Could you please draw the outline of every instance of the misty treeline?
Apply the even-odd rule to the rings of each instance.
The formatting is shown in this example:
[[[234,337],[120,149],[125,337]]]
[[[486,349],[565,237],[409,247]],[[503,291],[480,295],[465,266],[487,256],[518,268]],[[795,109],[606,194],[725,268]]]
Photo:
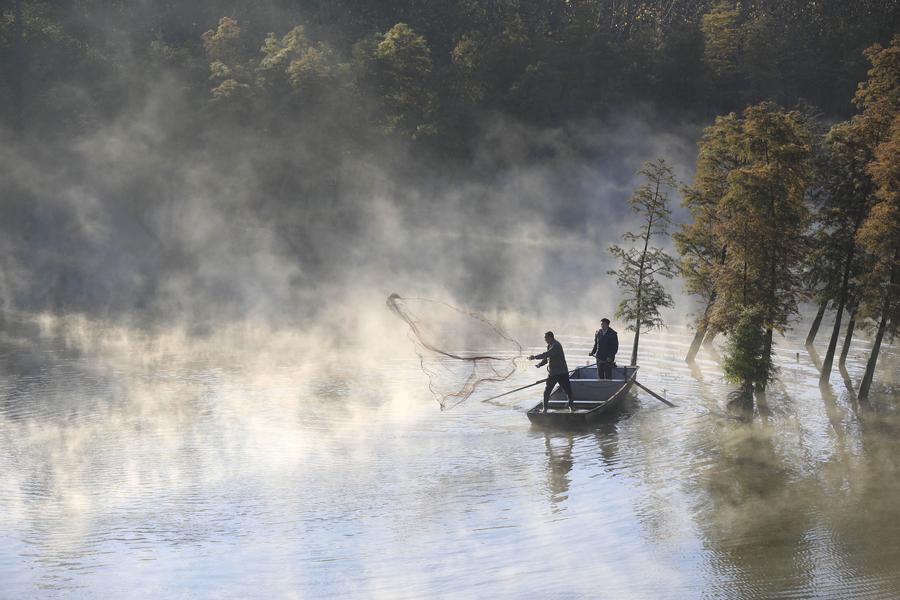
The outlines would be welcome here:
[[[129,286],[134,308],[146,310],[156,295],[175,305],[184,301],[186,270],[205,298],[223,299],[224,281],[276,270],[234,223],[267,224],[281,236],[260,242],[273,257],[286,244],[301,265],[278,277],[315,299],[323,270],[336,271],[330,254],[360,260],[366,240],[361,222],[375,214],[346,199],[378,179],[343,175],[354,157],[374,162],[395,159],[385,179],[433,185],[431,175],[481,162],[482,172],[499,165],[478,155],[485,126],[501,117],[536,128],[560,127],[593,118],[609,124],[637,105],[668,122],[709,123],[701,139],[694,183],[681,191],[692,221],[673,234],[681,267],[652,240],[669,235],[668,191],[675,183],[665,163],[651,163],[631,203],[644,225],[613,250],[623,265],[613,272],[623,292],[618,314],[636,328],[632,359],[636,361],[640,331],[661,325],[659,311],[673,302],[658,280],[679,272],[703,305],[690,355],[715,334],[727,334],[726,373],[746,386],[762,386],[773,377],[772,336],[788,327],[801,301],[813,300],[838,312],[821,373],[827,381],[846,314],[841,365],[856,327],[873,330],[874,343],[859,395],[867,396],[882,340],[897,333],[897,135],[897,40],[900,17],[898,0],[715,1],[709,0],[434,0],[228,1],[8,0],[0,5],[0,120],[5,162],[20,167],[16,178],[3,178],[0,292],[6,297],[24,271],[34,274],[14,303],[31,307],[100,306]],[[216,210],[174,207],[180,194],[209,197]],[[491,210],[492,198],[479,198],[464,207],[480,217]],[[471,276],[473,289],[490,289],[493,271]],[[239,290],[244,306],[252,306],[260,294],[250,284]],[[101,238],[119,227],[125,232],[114,251]],[[235,248],[252,258],[236,264]],[[295,299],[280,287],[277,302]],[[209,262],[229,242],[220,264]],[[109,134],[95,140],[90,133],[106,128]],[[58,194],[68,202],[41,203]],[[492,263],[478,258],[472,271]],[[582,206],[556,206],[580,214]],[[352,240],[363,249],[346,251]]]
[[[147,2],[112,0],[9,0],[1,5],[0,44],[5,83],[2,93],[3,119],[8,126],[67,134],[109,120],[172,73],[177,73],[199,117],[195,127],[220,126],[226,120],[272,131],[331,116],[329,135],[352,140],[366,132],[388,133],[437,145],[443,153],[466,149],[484,111],[500,111],[530,123],[553,124],[588,115],[605,117],[632,103],[645,103],[674,114],[713,116],[768,99],[788,107],[803,99],[829,115],[848,116],[852,94],[867,68],[861,51],[875,42],[887,43],[900,24],[897,0],[830,0],[733,2],[718,0],[347,0]]]
[[[827,302],[835,308],[835,321],[821,370],[821,383],[827,384],[846,313],[849,321],[839,362],[841,369],[855,328],[861,326],[874,332],[874,339],[858,394],[860,400],[868,397],[882,342],[900,330],[900,84],[900,34],[888,46],[874,45],[864,52],[871,64],[867,79],[860,84],[853,99],[857,114],[826,129],[816,114],[800,110],[787,111],[768,101],[719,117],[705,129],[700,143],[694,183],[684,188],[684,204],[694,219],[674,235],[688,291],[700,298],[703,308],[687,360],[693,359],[705,335],[728,334],[727,350],[723,365],[726,375],[750,391],[754,386],[764,387],[776,373],[772,359],[773,331],[784,331],[798,312],[798,303],[811,298],[822,304],[815,329]]]

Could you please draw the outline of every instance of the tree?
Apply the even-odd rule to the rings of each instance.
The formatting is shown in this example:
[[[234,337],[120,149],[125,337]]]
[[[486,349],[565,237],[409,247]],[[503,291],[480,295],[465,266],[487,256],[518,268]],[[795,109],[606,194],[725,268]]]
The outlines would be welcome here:
[[[867,219],[857,234],[858,242],[872,257],[864,280],[868,293],[863,295],[865,315],[878,321],[876,334],[859,393],[859,398],[865,400],[868,396],[880,350],[886,332],[891,339],[900,328],[900,247],[900,156],[900,114],[892,124],[890,137],[878,146],[870,171],[878,186],[875,202]]]
[[[758,307],[746,307],[740,310],[737,320],[727,340],[723,365],[723,371],[727,381],[740,385],[750,399],[753,386],[763,386],[774,377],[776,370],[771,358],[772,352],[771,344],[767,344],[767,333],[763,324],[765,316]]]
[[[429,85],[432,68],[431,54],[425,38],[417,34],[407,23],[398,23],[383,35],[374,50],[375,63],[379,72],[377,85],[383,108],[383,124],[385,131],[404,134],[414,139],[432,133],[434,129],[432,118],[437,100]]]
[[[204,48],[210,60],[210,80],[215,84],[210,93],[210,102],[214,105],[225,105],[246,108],[254,91],[254,74],[246,46],[241,35],[241,29],[237,21],[228,17],[223,17],[219,21],[216,29],[205,32],[202,37]]]
[[[704,60],[713,82],[713,88],[727,93],[735,88],[740,74],[739,68],[740,54],[742,45],[740,25],[740,11],[735,7],[733,2],[720,1],[715,4],[708,13],[702,15],[701,28],[704,38]]]
[[[337,74],[339,69],[333,49],[323,42],[312,44],[306,35],[303,25],[295,27],[279,39],[273,32],[268,34],[261,49],[263,56],[260,61],[258,69],[267,85],[282,89],[286,89],[306,100],[310,100],[320,95]]]
[[[871,152],[864,140],[850,121],[833,126],[825,140],[825,151],[819,179],[819,210],[817,215],[818,233],[817,240],[811,255],[816,264],[828,266],[830,271],[827,300],[833,299],[836,311],[835,320],[820,375],[820,384],[828,382],[841,329],[843,313],[850,297],[851,283],[861,268],[855,237],[867,214],[871,203],[872,189],[871,179],[866,170],[867,163],[871,160]]]
[[[884,335],[894,336],[900,324],[900,222],[900,105],[900,35],[896,35],[889,47],[873,46],[865,52],[872,64],[868,79],[860,85],[854,101],[863,112],[855,119],[859,131],[874,148],[874,156],[867,169],[876,187],[875,195],[871,209],[856,235],[857,242],[867,252],[868,258],[860,287],[861,315],[877,322],[876,333],[859,392],[859,398],[864,401],[868,396]]]
[[[692,215],[693,221],[681,225],[681,230],[672,235],[681,258],[680,272],[686,283],[686,291],[699,296],[704,307],[702,315],[697,321],[695,334],[686,357],[688,363],[694,359],[708,330],[710,312],[716,300],[715,279],[715,269],[723,263],[727,255],[727,245],[717,236],[718,206],[727,190],[726,182],[729,173],[741,163],[729,141],[739,124],[736,114],[716,118],[714,124],[706,128],[700,143],[694,184],[683,189],[684,205]]]
[[[691,362],[695,357],[705,336],[707,330],[709,313],[715,301],[716,294],[712,273],[725,249],[719,252],[718,241],[714,233],[714,221],[710,216],[715,214],[701,194],[691,188],[685,188],[683,195],[685,199],[684,204],[694,217],[692,222],[683,224],[680,231],[672,235],[681,258],[679,271],[686,283],[686,291],[699,297],[704,308],[702,314],[697,320],[695,333],[685,361]]]
[[[649,245],[654,236],[666,236],[671,222],[671,212],[669,208],[669,194],[676,186],[674,175],[664,160],[660,159],[655,162],[648,162],[639,173],[647,179],[646,183],[637,189],[629,200],[632,210],[641,216],[643,223],[638,233],[627,232],[622,238],[626,241],[639,246],[626,249],[614,244],[609,251],[622,262],[622,267],[608,273],[616,276],[617,284],[625,294],[618,307],[615,316],[630,322],[628,329],[635,332],[631,359],[631,365],[637,364],[639,340],[642,328],[650,330],[660,328],[664,325],[659,309],[673,306],[672,298],[659,281],[659,277],[670,279],[675,276],[676,260],[660,248]]]
[[[716,235],[728,250],[726,258],[713,274],[717,299],[709,321],[712,328],[730,335],[748,308],[765,330],[765,342],[761,360],[771,361],[773,330],[785,331],[792,315],[796,314],[800,292],[799,270],[803,256],[804,234],[809,216],[805,201],[810,146],[804,117],[796,112],[786,112],[770,102],[745,108],[737,127],[731,130],[727,138],[738,160],[738,166],[730,170],[726,180],[726,190],[717,208]]]

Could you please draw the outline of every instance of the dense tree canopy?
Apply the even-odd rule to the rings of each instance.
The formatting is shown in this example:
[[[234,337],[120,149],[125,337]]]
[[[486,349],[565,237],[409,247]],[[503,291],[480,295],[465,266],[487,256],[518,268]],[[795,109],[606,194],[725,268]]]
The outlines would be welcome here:
[[[196,90],[197,107],[212,83],[212,99],[235,105],[265,98],[264,107],[279,105],[282,94],[294,94],[287,117],[302,119],[310,115],[310,100],[343,96],[356,100],[341,105],[355,113],[343,118],[406,137],[439,134],[438,141],[464,141],[474,111],[500,110],[537,123],[557,123],[572,117],[604,114],[635,102],[706,118],[767,99],[790,107],[802,98],[831,115],[849,115],[852,92],[867,70],[862,50],[876,42],[887,43],[900,24],[896,0],[772,2],[632,0],[460,0],[433,2],[348,0],[254,1],[209,0],[193,3],[162,2],[139,5],[121,2],[28,0],[23,2],[22,29],[18,29],[13,3],[5,3],[0,16],[0,67],[8,84],[2,88],[5,123],[17,120],[14,97],[21,98],[28,127],[79,128],[122,109],[136,84],[153,85],[152,68],[173,69]],[[135,77],[141,63],[148,77]]]

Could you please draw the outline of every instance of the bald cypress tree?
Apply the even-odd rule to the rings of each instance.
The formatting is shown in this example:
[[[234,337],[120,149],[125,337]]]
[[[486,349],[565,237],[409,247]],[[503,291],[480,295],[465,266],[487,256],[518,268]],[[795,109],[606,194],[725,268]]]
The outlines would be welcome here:
[[[874,149],[873,159],[866,168],[876,188],[872,205],[855,238],[867,255],[866,267],[860,285],[861,315],[876,323],[876,333],[859,392],[859,399],[867,399],[884,336],[892,337],[900,327],[900,220],[900,102],[900,35],[896,35],[888,48],[876,44],[865,52],[872,65],[868,79],[861,84],[854,101],[863,112],[854,120],[855,127]]]
[[[800,269],[804,247],[803,239],[809,216],[805,202],[810,146],[804,117],[797,112],[787,112],[767,102],[746,108],[729,137],[739,164],[728,173],[725,192],[718,206],[716,232],[721,244],[728,247],[727,255],[714,274],[717,299],[710,318],[711,326],[730,335],[740,321],[745,332],[759,326],[765,334],[760,359],[770,366],[774,331],[785,331],[792,315],[796,313],[800,291]],[[767,368],[762,371],[770,375],[774,369]],[[763,387],[766,382],[757,381],[758,386]]]
[[[616,316],[629,322],[628,329],[635,332],[631,360],[632,365],[636,365],[641,330],[656,329],[664,325],[659,310],[673,305],[672,298],[662,285],[658,278],[670,279],[675,276],[676,260],[658,247],[650,245],[654,237],[667,236],[671,218],[669,195],[676,187],[674,175],[663,159],[653,162],[648,162],[639,173],[647,179],[646,183],[637,189],[629,201],[633,211],[641,217],[642,225],[637,233],[627,232],[622,239],[634,245],[628,249],[615,245],[609,247],[610,252],[621,261],[621,267],[608,273],[616,276],[617,283],[624,296],[617,309]]]
[[[672,235],[681,258],[680,272],[686,283],[686,290],[700,299],[703,310],[696,323],[696,331],[686,358],[689,363],[694,359],[707,332],[711,310],[716,301],[715,272],[727,257],[728,243],[717,235],[716,228],[719,222],[718,206],[727,190],[727,176],[741,163],[730,143],[735,130],[740,124],[735,114],[716,118],[715,124],[706,128],[699,144],[699,151],[694,184],[683,189],[683,205],[691,213],[692,221],[681,225],[680,230]]]
[[[830,287],[836,313],[832,332],[823,362],[819,383],[824,384],[828,382],[841,329],[843,314],[850,297],[852,280],[859,274],[861,267],[856,235],[868,213],[872,198],[872,183],[866,169],[872,153],[852,122],[835,125],[826,136],[825,153],[822,175],[819,181],[822,200],[817,220],[820,227],[818,239],[812,255],[816,263],[830,265],[832,269]]]

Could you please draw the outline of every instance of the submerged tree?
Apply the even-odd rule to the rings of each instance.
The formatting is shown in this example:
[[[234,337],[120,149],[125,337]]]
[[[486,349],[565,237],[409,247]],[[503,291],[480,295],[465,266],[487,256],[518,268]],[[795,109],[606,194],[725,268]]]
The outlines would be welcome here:
[[[659,281],[660,276],[669,279],[674,277],[677,265],[676,260],[660,248],[649,245],[653,236],[666,236],[671,222],[671,212],[669,206],[669,193],[677,187],[674,175],[663,159],[654,162],[648,162],[639,173],[648,179],[646,183],[637,189],[629,200],[632,210],[640,215],[643,223],[638,233],[628,232],[622,236],[624,240],[637,245],[627,249],[616,245],[610,246],[609,251],[621,261],[622,267],[608,273],[616,276],[617,284],[625,294],[617,309],[616,316],[629,322],[628,329],[635,332],[631,360],[632,365],[637,364],[640,331],[661,328],[664,324],[659,310],[673,306],[672,298]]]

